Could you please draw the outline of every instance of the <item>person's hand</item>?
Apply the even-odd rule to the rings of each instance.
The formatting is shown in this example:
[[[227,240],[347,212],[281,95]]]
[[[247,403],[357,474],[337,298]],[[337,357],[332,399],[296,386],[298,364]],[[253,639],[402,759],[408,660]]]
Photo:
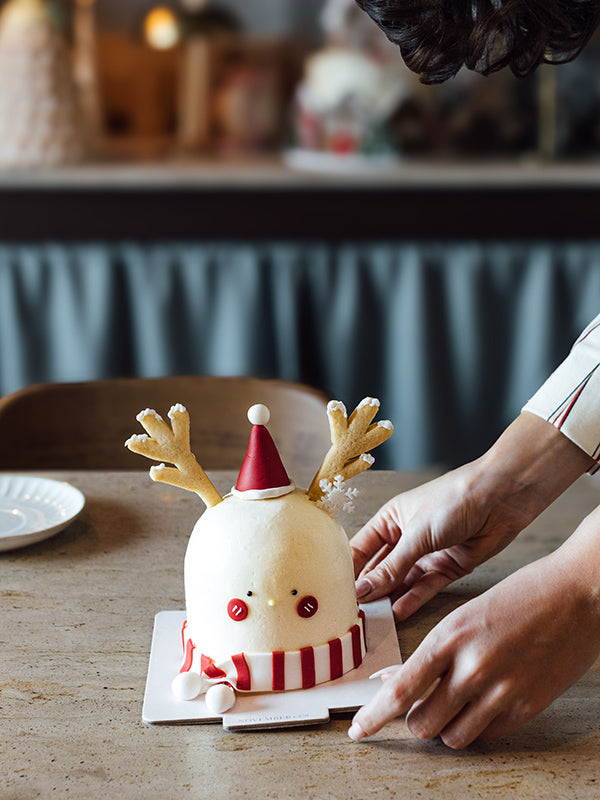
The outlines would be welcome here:
[[[474,568],[500,551],[529,523],[594,462],[589,457],[550,424],[530,414],[522,414],[504,433],[488,453],[475,461],[389,501],[350,542],[357,580],[357,597],[363,603],[390,594],[396,619],[405,619],[449,583],[471,572]]]
[[[382,675],[383,685],[373,700],[357,712],[349,732],[351,738],[359,740],[374,733],[394,717],[408,711],[406,722],[410,731],[418,738],[428,739],[439,735],[451,748],[463,748],[477,738],[492,740],[509,733],[538,714],[586,672],[600,652],[600,562],[599,547],[600,513],[596,511],[595,528],[587,538],[577,531],[557,552],[523,568],[477,598],[464,604],[436,625],[404,665],[385,670]],[[590,529],[591,516],[581,527]]]
[[[382,507],[376,515],[350,542],[357,579],[357,598],[364,603],[390,594],[396,619],[405,619],[449,583],[471,572],[474,568],[506,546],[529,521],[517,505],[511,505],[510,498],[492,505],[479,477],[480,467],[474,462],[394,498]]]

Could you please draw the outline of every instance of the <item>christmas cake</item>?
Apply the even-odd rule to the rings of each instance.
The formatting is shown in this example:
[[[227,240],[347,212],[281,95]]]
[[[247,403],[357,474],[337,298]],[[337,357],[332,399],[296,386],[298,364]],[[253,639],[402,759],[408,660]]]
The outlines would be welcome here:
[[[189,439],[189,415],[181,404],[171,407],[168,424],[154,410],[146,409],[137,416],[148,434],[134,435],[125,443],[132,451],[175,466],[158,465],[150,469],[151,478],[197,492],[207,507],[192,531],[187,548],[184,567],[187,618],[182,630],[182,663],[180,673],[173,678],[172,690],[179,699],[190,700],[205,694],[209,710],[222,714],[235,703],[235,692],[267,692],[306,688],[337,678],[360,665],[366,652],[364,613],[359,609],[355,595],[353,567],[347,536],[335,517],[335,510],[350,505],[356,490],[346,488],[343,482],[370,467],[374,460],[368,451],[385,441],[394,430],[388,420],[372,423],[380,404],[373,398],[364,399],[349,418],[343,404],[333,400],[328,406],[332,445],[308,490],[297,489],[288,475],[266,425],[271,414],[263,404],[251,407],[247,415],[252,426],[247,451],[235,485],[226,497],[221,496],[191,453]]]

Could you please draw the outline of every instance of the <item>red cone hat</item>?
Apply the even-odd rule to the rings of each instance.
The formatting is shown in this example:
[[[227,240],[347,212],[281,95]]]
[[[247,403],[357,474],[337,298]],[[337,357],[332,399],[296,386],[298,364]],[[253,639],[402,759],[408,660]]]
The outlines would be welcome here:
[[[290,492],[295,488],[288,476],[271,435],[265,426],[270,418],[270,411],[265,405],[257,404],[248,410],[248,419],[253,424],[246,454],[240,470],[236,486],[231,490],[234,494],[245,499],[264,499],[282,496]]]

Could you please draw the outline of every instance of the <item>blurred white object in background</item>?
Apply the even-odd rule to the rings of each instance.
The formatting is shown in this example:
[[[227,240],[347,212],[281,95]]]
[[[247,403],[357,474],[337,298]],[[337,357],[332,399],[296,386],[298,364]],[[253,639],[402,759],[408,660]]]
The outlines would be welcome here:
[[[320,15],[320,22],[325,35],[325,46],[310,56],[305,62],[303,78],[296,91],[293,113],[292,147],[284,154],[288,164],[301,169],[362,171],[376,168],[386,169],[399,158],[398,148],[390,133],[389,123],[394,114],[413,93],[415,85],[396,50],[373,22],[352,0],[327,0]]]
[[[376,61],[369,54],[356,50],[337,47],[331,47],[320,51],[311,56],[306,62],[303,86],[305,105],[319,115],[334,112],[346,105],[354,105],[358,114],[374,119],[385,119],[397,108],[407,94],[407,87],[402,79],[402,75],[393,63],[383,63]]]
[[[386,169],[398,159],[400,155],[389,134],[388,122],[394,113],[411,94],[410,87],[403,78],[403,67],[396,62],[378,61],[366,52],[336,46],[325,48],[313,54],[305,64],[304,77],[297,89],[293,114],[293,147],[286,152],[286,161],[291,167],[324,171]]]
[[[0,14],[0,168],[22,168],[58,166],[80,160],[85,152],[84,135],[68,49],[61,33],[53,18],[48,4],[42,0],[8,0]]]

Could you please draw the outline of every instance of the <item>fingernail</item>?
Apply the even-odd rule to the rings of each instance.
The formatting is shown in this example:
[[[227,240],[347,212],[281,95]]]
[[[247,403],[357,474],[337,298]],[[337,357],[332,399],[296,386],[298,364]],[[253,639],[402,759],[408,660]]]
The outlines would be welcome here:
[[[368,578],[360,578],[356,583],[355,587],[357,598],[360,599],[368,595],[374,588],[371,582]]]
[[[384,679],[388,677],[395,672],[402,665],[391,665],[377,671],[370,675],[368,679],[371,680],[378,678]]]
[[[348,737],[355,741],[358,741],[367,736],[358,723],[353,722],[350,727],[348,731]]]

